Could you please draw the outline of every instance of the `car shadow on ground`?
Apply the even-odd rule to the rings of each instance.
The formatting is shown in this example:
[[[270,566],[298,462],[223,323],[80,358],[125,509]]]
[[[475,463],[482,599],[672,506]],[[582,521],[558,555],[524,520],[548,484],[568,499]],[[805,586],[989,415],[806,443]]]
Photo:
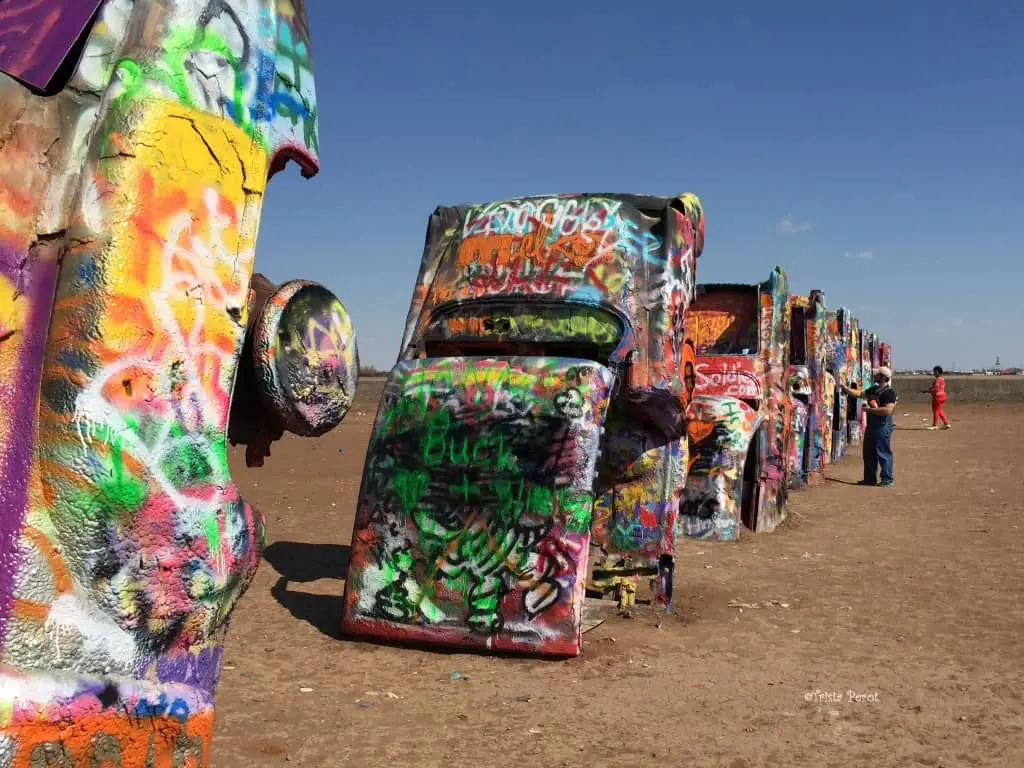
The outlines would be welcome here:
[[[264,553],[264,559],[280,575],[270,591],[273,598],[297,619],[308,622],[320,632],[332,638],[340,638],[340,633],[343,598],[337,595],[319,594],[289,589],[289,582],[308,583],[326,579],[345,580],[350,559],[350,547],[346,545],[282,541],[269,544]]]

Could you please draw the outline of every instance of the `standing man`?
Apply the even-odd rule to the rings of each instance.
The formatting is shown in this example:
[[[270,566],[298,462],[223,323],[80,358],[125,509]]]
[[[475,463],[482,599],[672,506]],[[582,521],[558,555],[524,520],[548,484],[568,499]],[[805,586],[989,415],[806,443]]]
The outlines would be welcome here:
[[[892,374],[888,367],[879,367],[873,374],[874,385],[863,391],[855,387],[840,385],[843,390],[854,397],[866,399],[867,426],[863,443],[864,479],[858,484],[870,486],[878,485],[879,466],[881,470],[881,487],[893,486],[893,456],[891,446],[891,437],[893,429],[892,414],[898,399],[895,391],[890,385]]]

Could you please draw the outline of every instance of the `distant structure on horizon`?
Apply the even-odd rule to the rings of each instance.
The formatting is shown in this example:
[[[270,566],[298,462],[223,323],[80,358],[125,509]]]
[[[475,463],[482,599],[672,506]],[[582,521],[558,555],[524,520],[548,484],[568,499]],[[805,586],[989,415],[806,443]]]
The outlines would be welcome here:
[[[959,370],[952,368],[944,370],[944,375],[949,376],[960,376],[983,375],[993,376],[998,375],[1024,375],[1024,368],[1019,367],[999,368],[997,360],[997,367],[967,370]],[[895,376],[928,376],[932,375],[931,369],[901,369],[894,372]]]

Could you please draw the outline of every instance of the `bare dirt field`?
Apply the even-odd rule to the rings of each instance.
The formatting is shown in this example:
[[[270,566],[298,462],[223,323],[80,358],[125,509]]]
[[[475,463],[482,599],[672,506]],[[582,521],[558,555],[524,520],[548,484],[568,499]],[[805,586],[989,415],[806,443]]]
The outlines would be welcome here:
[[[897,412],[895,488],[859,488],[859,452],[832,468],[826,486],[792,494],[790,520],[773,534],[746,537],[738,543],[687,542],[677,563],[674,614],[661,622],[652,608],[640,608],[630,619],[613,617],[587,634],[581,658],[559,662],[436,653],[371,645],[339,638],[341,594],[362,463],[381,384],[364,381],[357,406],[338,430],[319,440],[284,439],[262,470],[246,470],[240,454],[233,456],[234,477],[267,518],[269,548],[255,581],[234,615],[218,699],[213,765],[217,768],[270,765],[447,768],[466,766],[726,766],[1024,766],[1024,473],[1021,469],[1024,404],[948,405],[952,431],[924,432],[925,405],[902,405]]]

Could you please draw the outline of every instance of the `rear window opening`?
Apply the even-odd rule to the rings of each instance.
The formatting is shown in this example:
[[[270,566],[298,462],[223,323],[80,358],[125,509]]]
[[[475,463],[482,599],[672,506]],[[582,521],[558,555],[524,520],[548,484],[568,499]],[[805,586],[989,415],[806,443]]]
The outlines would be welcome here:
[[[793,307],[791,313],[791,334],[790,357],[790,364],[795,365],[807,365],[806,334],[806,309],[803,307]]]
[[[427,357],[543,356],[588,359],[607,365],[622,339],[624,328],[623,320],[604,308],[569,304],[547,304],[480,302],[463,304],[435,312],[423,335],[422,352]]]
[[[610,355],[605,355],[605,350],[600,346],[575,343],[510,343],[502,345],[477,344],[470,341],[461,342],[427,341],[423,345],[424,357],[431,358],[458,357],[502,357],[517,356],[579,358],[606,363]]]
[[[699,287],[698,294],[688,313],[688,323],[692,322],[696,343],[697,356],[734,355],[753,355],[759,351],[759,295],[757,286],[735,285],[708,285]]]

